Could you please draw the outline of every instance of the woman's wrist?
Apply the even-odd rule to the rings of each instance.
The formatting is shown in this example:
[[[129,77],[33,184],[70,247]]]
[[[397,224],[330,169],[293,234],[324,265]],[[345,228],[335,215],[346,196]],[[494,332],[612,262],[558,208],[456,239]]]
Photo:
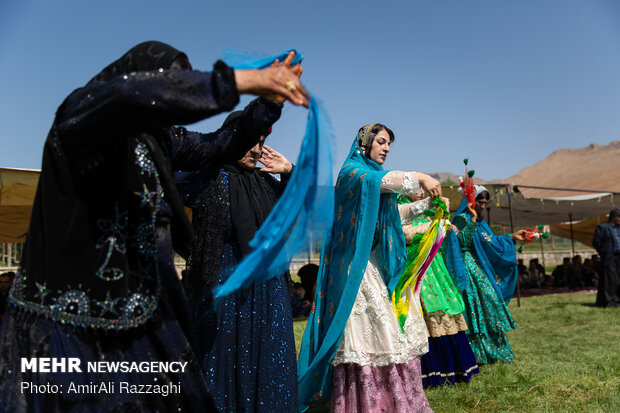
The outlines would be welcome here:
[[[288,165],[289,166],[286,166],[282,172],[279,173],[282,175],[287,175],[291,174],[293,168],[293,164],[289,162]]]
[[[256,87],[256,79],[258,70],[254,69],[248,70],[234,70],[235,81],[239,94],[251,93],[254,94],[255,90],[259,88]]]

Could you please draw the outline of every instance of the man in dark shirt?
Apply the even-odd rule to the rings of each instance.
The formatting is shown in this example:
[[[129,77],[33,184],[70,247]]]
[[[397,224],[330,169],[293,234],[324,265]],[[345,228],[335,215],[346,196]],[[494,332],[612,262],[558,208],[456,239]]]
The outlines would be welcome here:
[[[620,209],[615,209],[610,211],[608,223],[597,225],[593,239],[593,244],[600,256],[602,269],[600,274],[596,304],[597,306],[606,307],[616,307],[620,306]]]

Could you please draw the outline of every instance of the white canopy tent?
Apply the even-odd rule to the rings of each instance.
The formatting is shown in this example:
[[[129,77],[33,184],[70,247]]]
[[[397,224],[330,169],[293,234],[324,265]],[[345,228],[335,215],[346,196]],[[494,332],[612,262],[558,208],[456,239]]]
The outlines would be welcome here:
[[[608,214],[610,210],[616,207],[615,201],[619,199],[620,193],[608,192],[602,192],[558,198],[529,198],[523,195],[516,185],[502,184],[484,184],[491,194],[491,200],[488,205],[488,210],[485,214],[484,218],[493,224],[511,225],[511,209],[512,211],[512,225],[517,226],[532,226],[540,224],[549,225],[582,220]],[[444,195],[450,199],[452,211],[456,210],[462,199],[456,186],[443,187]]]
[[[616,206],[615,202],[620,196],[617,192],[599,192],[560,198],[528,198],[521,193],[517,186],[503,183],[484,184],[491,194],[491,201],[484,217],[489,223],[511,226],[511,210],[512,212],[512,225],[517,226],[551,225],[584,220],[588,218],[604,216]],[[0,243],[8,243],[23,242],[28,226],[40,170],[9,168],[0,168]],[[443,194],[450,199],[451,210],[455,211],[462,199],[457,186],[444,186]],[[594,192],[590,191],[569,189],[569,191]],[[556,190],[562,188],[547,188]]]

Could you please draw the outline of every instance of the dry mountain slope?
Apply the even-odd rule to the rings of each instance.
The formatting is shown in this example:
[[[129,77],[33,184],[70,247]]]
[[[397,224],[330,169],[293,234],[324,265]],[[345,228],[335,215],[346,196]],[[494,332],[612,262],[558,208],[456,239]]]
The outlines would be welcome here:
[[[586,147],[579,148],[561,149],[554,152],[539,162],[524,169],[503,181],[515,184],[551,187],[600,190],[607,190],[620,193],[620,141],[613,141],[607,145],[592,144]],[[527,197],[558,197],[582,195],[586,192],[574,192],[531,189],[521,189]]]

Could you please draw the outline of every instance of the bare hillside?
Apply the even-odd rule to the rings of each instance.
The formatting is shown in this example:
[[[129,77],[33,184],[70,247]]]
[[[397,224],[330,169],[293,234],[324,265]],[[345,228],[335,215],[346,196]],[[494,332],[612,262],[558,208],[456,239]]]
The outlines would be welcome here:
[[[503,181],[515,184],[551,187],[614,191],[620,193],[620,141],[613,141],[608,145],[592,144],[586,147],[557,150],[539,162],[524,169]],[[573,192],[520,188],[527,197],[557,197],[582,195],[587,192]]]

